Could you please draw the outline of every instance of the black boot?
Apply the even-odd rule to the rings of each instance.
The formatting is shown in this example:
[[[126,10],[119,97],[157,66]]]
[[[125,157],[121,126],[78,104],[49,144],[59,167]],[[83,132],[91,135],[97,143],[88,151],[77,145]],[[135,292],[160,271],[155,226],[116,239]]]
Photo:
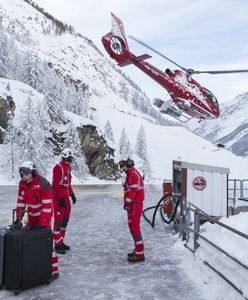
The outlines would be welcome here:
[[[127,254],[128,258],[133,257],[135,255],[134,252],[130,252]]]
[[[128,262],[133,263],[140,262],[144,262],[145,261],[145,257],[143,256],[141,257],[135,255],[135,253],[132,257],[128,257]]]
[[[62,245],[62,249],[66,250],[70,250],[70,246],[66,245],[67,244],[62,243],[61,247]]]
[[[63,249],[62,244],[59,246],[55,246],[55,251],[59,254],[64,254],[67,252]]]

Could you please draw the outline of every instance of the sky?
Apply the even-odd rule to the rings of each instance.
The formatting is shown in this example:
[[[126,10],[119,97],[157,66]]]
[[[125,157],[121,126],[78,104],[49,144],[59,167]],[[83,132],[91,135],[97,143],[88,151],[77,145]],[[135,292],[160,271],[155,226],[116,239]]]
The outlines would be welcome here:
[[[107,54],[101,43],[101,37],[111,30],[110,12],[114,13],[123,21],[127,35],[132,35],[169,57],[180,65],[197,70],[213,70],[248,69],[248,17],[248,2],[244,0],[192,0],[188,1],[180,0],[159,0],[155,1],[141,0],[122,0],[118,1],[112,0],[105,1],[95,0],[88,1],[76,0],[35,0],[36,3],[57,18],[73,26],[77,31],[91,39],[108,58]],[[199,75],[194,75],[194,79],[212,91],[221,103],[242,93],[248,91],[248,73],[244,74],[214,75],[205,74]],[[147,94],[152,99],[158,97],[166,99],[167,93],[163,88],[132,65],[125,68],[124,72],[134,80]],[[154,57],[148,61],[163,70],[176,67],[149,50],[128,38],[130,49],[133,53],[138,55],[147,52]]]

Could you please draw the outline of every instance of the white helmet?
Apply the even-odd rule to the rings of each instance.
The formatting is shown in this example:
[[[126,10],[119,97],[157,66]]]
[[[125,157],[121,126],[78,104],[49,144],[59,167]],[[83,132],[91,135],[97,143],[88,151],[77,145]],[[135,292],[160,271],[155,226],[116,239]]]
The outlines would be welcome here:
[[[61,154],[63,158],[68,158],[70,156],[74,157],[73,151],[71,149],[67,148],[65,148],[61,153]]]
[[[74,155],[72,150],[68,148],[65,148],[61,153],[62,159],[67,162],[70,163],[72,163],[74,158]]]
[[[31,161],[24,161],[19,168],[19,173],[21,174],[25,174],[32,173],[35,169],[36,171],[36,168],[33,162]]]

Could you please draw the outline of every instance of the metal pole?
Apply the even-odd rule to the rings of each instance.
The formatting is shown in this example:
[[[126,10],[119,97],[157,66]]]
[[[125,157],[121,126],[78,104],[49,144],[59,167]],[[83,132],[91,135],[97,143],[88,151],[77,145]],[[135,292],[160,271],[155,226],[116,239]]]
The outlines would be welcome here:
[[[197,241],[199,236],[200,224],[200,217],[199,210],[196,209],[194,213],[194,251],[196,251],[196,250],[199,246],[198,242]]]

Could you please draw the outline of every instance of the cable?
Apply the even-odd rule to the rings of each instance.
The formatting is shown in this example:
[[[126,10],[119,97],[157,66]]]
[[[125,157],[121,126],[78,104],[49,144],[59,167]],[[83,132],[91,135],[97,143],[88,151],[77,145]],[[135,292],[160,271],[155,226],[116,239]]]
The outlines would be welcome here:
[[[163,207],[161,203],[165,198],[172,195],[171,193],[167,193],[158,201],[157,205],[149,207],[143,210],[142,214],[145,220],[154,228],[155,226],[155,220],[158,209],[160,208],[160,212],[162,219],[165,223],[170,224],[173,220],[175,217],[178,206],[180,202],[180,198],[177,202],[172,216],[169,221],[166,220],[163,215],[162,212]],[[145,214],[145,212],[149,210],[153,209],[155,208],[152,219],[152,222]]]

